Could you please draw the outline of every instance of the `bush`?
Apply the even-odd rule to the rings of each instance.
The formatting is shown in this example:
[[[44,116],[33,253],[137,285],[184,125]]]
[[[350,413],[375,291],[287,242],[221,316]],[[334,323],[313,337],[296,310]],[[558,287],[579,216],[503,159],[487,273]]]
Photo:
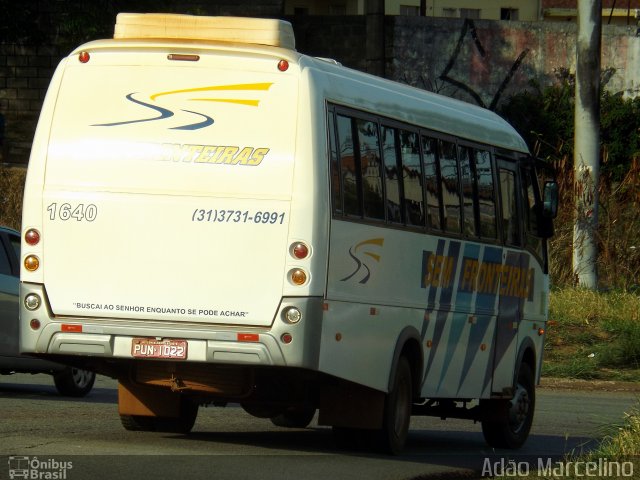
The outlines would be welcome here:
[[[24,184],[26,173],[26,169],[22,168],[2,166],[0,164],[0,191],[2,195],[0,199],[0,225],[7,226],[19,230],[21,226],[22,203]]]
[[[601,101],[601,154],[597,242],[599,254],[597,261],[600,286],[604,288],[631,289],[640,285],[640,217],[637,213],[640,206],[640,98],[627,99],[603,91]],[[573,171],[574,101],[574,86],[572,77],[562,70],[555,85],[542,90],[533,83],[530,89],[512,97],[498,112],[511,123],[521,134],[534,154],[553,164],[556,169],[560,187],[560,209],[556,223],[556,234],[550,243],[550,271],[552,284],[559,286],[574,286],[577,282],[572,269],[573,249],[573,232],[576,214]]]

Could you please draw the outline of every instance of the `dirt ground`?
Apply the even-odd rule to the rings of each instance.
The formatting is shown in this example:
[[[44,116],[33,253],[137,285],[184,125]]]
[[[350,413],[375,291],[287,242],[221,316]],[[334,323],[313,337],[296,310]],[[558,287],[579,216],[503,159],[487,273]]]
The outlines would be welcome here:
[[[624,392],[636,392],[640,393],[640,382],[634,382],[609,381],[601,380],[584,380],[560,378],[548,378],[542,377],[539,388],[548,389],[565,389],[591,391],[608,391],[613,392],[617,391]]]

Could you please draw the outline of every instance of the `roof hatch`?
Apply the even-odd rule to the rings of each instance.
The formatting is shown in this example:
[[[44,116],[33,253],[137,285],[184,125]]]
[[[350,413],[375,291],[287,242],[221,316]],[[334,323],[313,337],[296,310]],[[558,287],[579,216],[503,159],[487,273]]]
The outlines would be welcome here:
[[[281,20],[242,17],[208,16],[198,16],[178,14],[143,13],[121,13],[117,15],[114,35],[114,39],[188,39],[231,42],[266,45],[295,50],[295,39],[292,26],[289,22]]]

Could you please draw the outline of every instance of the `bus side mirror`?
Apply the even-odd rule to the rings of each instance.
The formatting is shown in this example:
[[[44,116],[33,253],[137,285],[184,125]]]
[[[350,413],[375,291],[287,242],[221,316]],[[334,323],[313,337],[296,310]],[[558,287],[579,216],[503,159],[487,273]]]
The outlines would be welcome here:
[[[557,217],[558,210],[558,204],[559,200],[558,185],[555,181],[548,181],[544,183],[543,196],[543,217],[552,219]]]

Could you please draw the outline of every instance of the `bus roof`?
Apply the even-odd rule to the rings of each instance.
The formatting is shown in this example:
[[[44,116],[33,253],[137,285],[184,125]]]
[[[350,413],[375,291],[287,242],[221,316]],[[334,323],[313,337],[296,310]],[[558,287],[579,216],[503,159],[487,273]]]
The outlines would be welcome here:
[[[327,101],[366,111],[371,114],[396,120],[456,137],[528,154],[529,150],[525,142],[515,129],[505,120],[494,112],[479,106],[358,71],[324,60],[301,55],[299,61],[302,69],[306,68],[321,72],[326,76],[325,94]]]

